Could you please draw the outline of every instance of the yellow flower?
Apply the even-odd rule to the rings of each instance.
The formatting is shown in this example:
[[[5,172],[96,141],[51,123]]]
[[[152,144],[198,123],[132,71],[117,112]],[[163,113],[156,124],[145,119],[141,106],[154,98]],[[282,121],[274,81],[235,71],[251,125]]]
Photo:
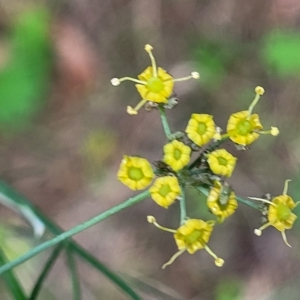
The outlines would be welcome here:
[[[228,152],[224,149],[219,149],[207,154],[207,161],[212,172],[218,175],[227,176],[225,177],[230,177],[235,167],[236,162],[237,158],[233,156]]]
[[[165,208],[168,208],[176,199],[179,195],[180,195],[181,191],[178,180],[176,177],[172,176],[164,176],[166,177],[161,177],[157,178],[153,185],[151,186],[149,190],[152,198],[157,204]]]
[[[230,117],[227,124],[227,132],[231,140],[235,143],[241,145],[249,145],[255,141],[259,136],[259,132],[264,129],[260,122],[258,114],[254,114],[250,115],[248,111],[242,111],[232,114]]]
[[[176,172],[180,170],[189,163],[190,159],[191,149],[183,143],[176,140],[173,140],[173,141],[169,143],[164,146],[164,157],[163,161],[167,164]]]
[[[270,201],[265,199],[250,197],[249,198],[253,200],[258,200],[269,204],[268,213],[268,222],[262,226],[258,229],[255,229],[254,233],[259,236],[262,234],[262,230],[270,226],[274,227],[281,232],[284,241],[287,246],[292,247],[288,243],[286,238],[285,231],[287,229],[292,229],[293,224],[297,217],[292,211],[299,203],[294,201],[291,197],[287,195],[288,183],[291,180],[286,180],[283,192],[283,194],[275,197]]]
[[[223,135],[228,137],[235,143],[244,146],[252,144],[258,138],[260,134],[270,134],[274,136],[279,135],[279,130],[275,127],[271,127],[271,130],[263,131],[263,127],[259,119],[258,114],[251,114],[260,97],[264,93],[264,89],[259,86],[255,88],[256,95],[250,106],[248,110],[238,112],[231,115],[228,121],[227,126],[227,134]]]
[[[192,140],[196,145],[201,146],[205,145],[206,144],[213,138],[216,133],[216,128],[215,124],[213,120],[213,116],[206,114],[192,114],[191,118],[188,123],[187,127],[185,131],[187,134],[190,140]]]
[[[148,186],[151,182],[154,177],[154,174],[150,164],[146,159],[137,157],[124,156],[121,163],[117,176],[120,181],[131,189],[134,190],[141,190]]]
[[[215,183],[214,187],[212,187],[209,193],[207,200],[207,204],[211,212],[218,217],[218,222],[223,222],[225,218],[226,218],[233,214],[237,208],[239,206],[238,205],[234,191],[226,190],[227,186],[222,186],[219,182],[215,182]]]
[[[165,231],[170,232],[174,234],[174,238],[177,245],[179,251],[175,254],[172,257],[168,262],[164,264],[162,268],[164,268],[169,265],[173,263],[176,258],[186,251],[192,254],[201,249],[205,249],[215,260],[216,266],[220,267],[224,265],[224,260],[218,257],[207,245],[211,235],[215,221],[205,221],[197,219],[189,219],[182,225],[176,230],[170,229],[162,226],[158,224],[153,216],[148,216],[148,222],[153,223],[157,227]]]
[[[173,90],[174,82],[187,80],[192,78],[197,79],[199,78],[199,73],[195,72],[192,72],[191,75],[183,78],[175,79],[163,69],[156,66],[156,62],[154,57],[152,53],[153,47],[148,44],[144,46],[147,53],[148,53],[151,61],[151,66],[147,67],[139,76],[138,74],[138,79],[133,78],[129,77],[117,78],[113,78],[111,81],[112,85],[117,86],[123,81],[128,80],[138,83],[136,85],[137,90],[141,96],[142,99],[135,108],[128,106],[127,108],[127,112],[132,115],[136,115],[141,107],[148,101],[159,103],[167,103],[168,99],[171,95]]]

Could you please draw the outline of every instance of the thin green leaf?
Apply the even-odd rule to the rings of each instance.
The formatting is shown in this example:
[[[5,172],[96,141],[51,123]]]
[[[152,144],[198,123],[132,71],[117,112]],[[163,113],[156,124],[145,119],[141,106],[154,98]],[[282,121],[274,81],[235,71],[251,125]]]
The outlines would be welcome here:
[[[67,261],[71,277],[72,283],[73,299],[76,300],[80,300],[81,298],[80,280],[78,274],[76,263],[71,246],[69,245],[66,250],[67,257]]]
[[[105,276],[109,279],[121,289],[125,293],[132,299],[137,300],[141,299],[129,285],[120,277],[103,265],[100,261],[87,251],[84,249],[71,239],[67,242],[74,252],[75,251],[83,257],[99,271]],[[0,192],[4,194],[14,202],[25,206],[32,211],[33,214],[37,215],[51,233],[58,235],[64,231],[54,223],[28,200],[17,192],[3,181],[0,181]]]
[[[14,274],[15,273],[11,270],[10,269],[7,273],[3,274],[3,278],[6,284],[6,285],[10,292],[13,297],[13,299],[18,300],[27,300],[27,298],[23,290],[23,289],[18,280]],[[2,249],[0,247],[0,265],[3,265],[8,262],[7,261],[6,257]]]
[[[28,300],[36,300],[43,285],[43,284],[55,263],[57,258],[58,258],[60,253],[63,248],[63,244],[62,244],[60,245],[59,245],[55,248],[45,264],[43,269],[40,275],[37,280],[35,285]]]
[[[148,295],[155,297],[155,299],[174,300],[180,300],[184,298],[180,295],[173,289],[168,286],[165,285],[161,282],[152,279],[146,278],[138,278],[127,274],[123,274],[124,278],[134,286]]]
[[[300,66],[300,53],[299,49],[300,45],[300,36],[299,32],[295,31],[287,30],[276,30],[278,29],[272,31],[265,37],[264,41],[264,45],[261,51],[261,57],[263,61],[270,70],[270,65],[276,68],[278,75],[283,77],[293,75],[299,76]],[[271,69],[272,76],[275,70]]]
[[[139,297],[132,289],[127,283],[125,283],[123,279],[111,271],[103,264],[97,259],[87,252],[81,247],[78,245],[73,245],[73,251],[79,255],[82,259],[86,261],[92,266],[99,271],[116,284],[133,299],[136,300],[140,300],[143,299]]]

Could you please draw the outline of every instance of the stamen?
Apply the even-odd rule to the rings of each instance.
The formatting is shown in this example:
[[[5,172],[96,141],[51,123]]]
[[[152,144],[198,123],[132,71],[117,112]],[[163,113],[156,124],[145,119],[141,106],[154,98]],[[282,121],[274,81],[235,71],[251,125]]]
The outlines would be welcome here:
[[[183,252],[187,249],[183,249],[179,251],[173,255],[169,261],[162,266],[162,269],[164,269],[169,265],[171,265]]]
[[[256,87],[255,89],[256,95],[254,99],[250,105],[248,111],[249,116],[251,115],[253,110],[255,106],[258,102],[260,98],[261,94],[262,96],[264,92],[264,89],[261,87]]]
[[[260,236],[261,236],[262,232],[263,231],[259,229],[255,229],[254,232],[255,235]]]
[[[292,180],[288,179],[285,181],[283,193],[283,195],[285,195],[287,194],[288,187],[288,183]]]
[[[191,75],[194,79],[199,79],[200,78],[200,74],[197,72],[192,72]]]
[[[176,230],[175,230],[168,228],[162,226],[157,223],[155,218],[152,216],[147,216],[147,221],[152,224],[153,224],[158,228],[165,231],[173,233],[176,233]]]
[[[185,77],[174,79],[169,79],[172,80],[173,82],[177,82],[184,81],[191,79],[196,79],[200,78],[200,76],[198,72],[192,72],[191,75]],[[166,80],[165,82],[169,81],[170,80]]]
[[[123,77],[121,78],[113,78],[111,81],[112,85],[116,86],[120,84],[123,81],[131,81],[135,82],[139,84],[145,85],[148,83],[145,81],[140,80],[130,77]]]
[[[263,230],[272,225],[270,222],[265,223],[267,224],[262,225],[259,229],[255,229],[254,232],[255,235],[260,236],[261,236]]]
[[[145,45],[145,49],[149,55],[151,61],[153,72],[153,77],[157,77],[157,71],[156,62],[154,57],[152,53],[153,47],[151,45],[147,44]]]
[[[291,246],[287,241],[287,240],[286,236],[285,231],[280,232],[282,233],[282,237],[285,244],[289,247],[291,247]]]
[[[273,136],[277,136],[280,132],[278,128],[276,127],[272,127],[271,125],[271,135]]]
[[[258,130],[254,130],[253,132],[260,134],[271,134],[271,130],[262,131]]]
[[[215,260],[215,262],[216,266],[221,267],[223,266],[224,262],[224,260],[218,257],[217,256],[206,244],[204,247],[204,248]]]
[[[215,261],[215,265],[219,267],[222,267],[224,265],[225,261],[221,258],[217,258]]]
[[[118,78],[113,78],[111,79],[111,83],[113,86],[117,86],[120,85],[121,82],[120,81]]]
[[[261,95],[263,95],[265,91],[263,87],[259,86],[258,85],[255,89],[255,93]]]
[[[147,101],[148,100],[142,99],[136,106],[135,108],[130,107],[132,106],[127,106],[127,113],[131,115],[136,115],[138,114],[138,110],[143,106],[144,106]]]
[[[127,106],[127,113],[130,115],[136,115],[139,113],[130,106]]]
[[[145,46],[145,50],[148,52],[152,51],[153,49],[153,48],[150,44],[146,44]]]
[[[248,197],[249,199],[263,202],[274,206],[275,208],[276,206],[277,205],[272,202],[268,200],[260,198],[252,197]]]
[[[276,136],[280,133],[278,128],[276,127],[271,127],[271,129],[266,131],[253,131],[258,133],[261,134],[271,134],[272,136]]]
[[[157,221],[156,220],[154,216],[149,216],[151,215],[147,216],[147,220],[149,223],[153,223]]]

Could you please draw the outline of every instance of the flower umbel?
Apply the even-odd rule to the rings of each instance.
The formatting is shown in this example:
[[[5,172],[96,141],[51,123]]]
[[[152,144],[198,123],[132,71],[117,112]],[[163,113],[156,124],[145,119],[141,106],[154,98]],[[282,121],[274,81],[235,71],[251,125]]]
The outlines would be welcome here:
[[[259,86],[255,88],[256,95],[250,106],[248,110],[235,113],[231,115],[228,121],[227,126],[227,134],[224,135],[229,137],[230,139],[237,144],[244,146],[252,144],[258,138],[260,134],[270,134],[274,136],[279,135],[279,130],[275,127],[271,127],[271,130],[263,131],[263,127],[259,119],[258,114],[252,114],[253,109],[258,102],[260,97],[264,93],[264,89]]]
[[[180,195],[181,191],[177,177],[171,176],[163,176],[165,177],[161,177],[157,178],[153,185],[151,186],[149,190],[152,198],[157,204],[165,208],[167,208],[172,204],[173,204],[177,197]]]
[[[270,201],[260,198],[248,197],[253,200],[258,200],[269,204],[268,213],[268,222],[260,227],[259,229],[255,229],[254,233],[259,236],[262,234],[262,230],[270,226],[274,227],[281,232],[284,242],[287,246],[291,247],[286,238],[285,231],[287,229],[292,229],[293,224],[297,217],[292,211],[300,202],[295,202],[291,197],[287,195],[288,183],[291,180],[286,180],[283,192],[283,194],[275,197]]]
[[[159,67],[157,67],[155,59],[152,53],[153,47],[148,44],[144,46],[147,53],[148,53],[151,61],[151,66],[147,67],[139,76],[138,74],[138,79],[133,78],[129,77],[117,78],[113,78],[111,81],[112,85],[117,86],[123,81],[129,80],[135,82],[136,82],[136,87],[138,91],[142,98],[135,108],[128,106],[126,111],[131,115],[136,115],[141,107],[148,101],[159,103],[167,103],[168,99],[171,95],[173,90],[174,82],[178,81],[182,81],[194,78],[195,79],[199,79],[199,73],[193,71],[190,76],[185,77],[177,79],[175,79],[163,69]]]
[[[153,223],[157,227],[162,230],[170,232],[174,234],[174,238],[177,245],[179,251],[173,255],[171,259],[166,263],[162,267],[163,269],[174,262],[176,258],[186,251],[192,254],[201,249],[205,249],[215,260],[216,266],[220,267],[224,265],[224,260],[218,257],[207,245],[211,235],[215,221],[205,221],[198,219],[189,219],[182,225],[176,230],[170,229],[159,225],[156,221],[154,217],[148,215],[148,222]]]
[[[192,140],[196,145],[201,146],[205,145],[206,144],[213,138],[216,133],[216,128],[215,124],[213,120],[213,116],[206,114],[192,114],[191,118],[188,123],[187,127],[185,131],[187,134],[190,140]]]
[[[225,189],[227,188],[226,186],[222,186],[220,182],[215,182],[214,187],[212,187],[209,193],[207,200],[207,205],[212,213],[218,217],[218,222],[223,222],[224,220],[235,212],[238,206],[238,204],[236,198],[235,193],[229,189],[229,190]]]
[[[163,149],[164,149],[164,162],[170,166],[176,173],[189,163],[190,159],[191,149],[187,146],[181,142],[176,140],[173,140],[173,141],[165,145]]]
[[[154,174],[150,163],[146,159],[137,157],[124,156],[121,163],[117,176],[120,181],[131,189],[134,190],[141,190],[148,186],[154,178]]]
[[[236,164],[237,158],[233,156],[228,152],[224,149],[219,149],[207,154],[207,161],[212,172],[218,175],[227,176],[225,177],[230,177],[234,169]]]

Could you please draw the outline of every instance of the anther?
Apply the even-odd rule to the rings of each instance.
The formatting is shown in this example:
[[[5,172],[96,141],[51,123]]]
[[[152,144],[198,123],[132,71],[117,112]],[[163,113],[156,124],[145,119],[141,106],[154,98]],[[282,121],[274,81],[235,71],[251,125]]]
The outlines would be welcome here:
[[[255,229],[254,232],[255,235],[260,236],[261,236],[262,232],[263,231],[259,229]]]
[[[259,86],[258,85],[255,89],[255,93],[259,95],[263,95],[265,91],[263,87]]]
[[[117,86],[120,85],[121,82],[120,81],[118,78],[113,78],[111,79],[111,83],[113,86]]]

